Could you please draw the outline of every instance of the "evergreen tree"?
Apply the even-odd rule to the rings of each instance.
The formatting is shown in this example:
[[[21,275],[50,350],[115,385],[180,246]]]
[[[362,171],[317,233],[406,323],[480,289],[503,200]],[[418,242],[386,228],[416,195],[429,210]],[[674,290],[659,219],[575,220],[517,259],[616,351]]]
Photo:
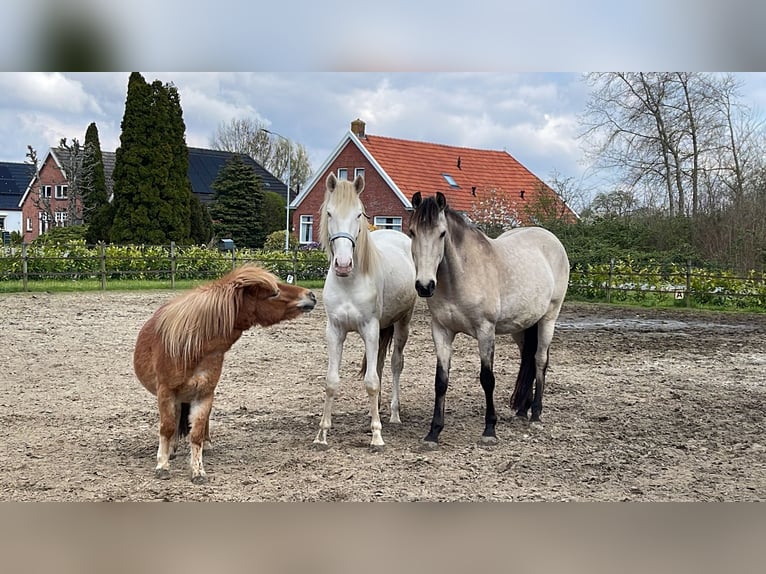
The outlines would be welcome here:
[[[81,185],[81,190],[83,206],[83,221],[88,226],[86,237],[87,243],[96,243],[100,241],[108,241],[111,224],[111,206],[108,195],[102,154],[97,126],[94,121],[88,127],[85,134]]]
[[[202,203],[196,195],[192,193],[190,206],[191,210],[190,233],[192,243],[197,245],[206,244],[210,241],[213,235],[212,222],[208,208]]]
[[[245,164],[239,156],[235,155],[221,168],[216,179],[211,186],[215,192],[210,212],[213,222],[213,230],[219,238],[232,238],[237,247],[246,247],[257,248],[263,245],[266,235],[264,231],[262,215],[263,193],[260,180],[253,169]]]
[[[277,193],[269,191],[263,194],[264,201],[262,207],[264,230],[266,236],[275,231],[284,231],[286,223],[286,209],[285,200]],[[283,235],[283,244],[284,242],[284,233]]]
[[[114,181],[113,220],[110,237],[114,243],[133,243],[164,244],[169,242],[188,243],[190,239],[190,218],[191,188],[188,178],[188,152],[185,142],[185,130],[178,92],[174,86],[156,81],[149,85],[140,73],[135,72],[130,75],[124,115],[121,125],[120,147],[116,151],[116,161],[113,176]]]

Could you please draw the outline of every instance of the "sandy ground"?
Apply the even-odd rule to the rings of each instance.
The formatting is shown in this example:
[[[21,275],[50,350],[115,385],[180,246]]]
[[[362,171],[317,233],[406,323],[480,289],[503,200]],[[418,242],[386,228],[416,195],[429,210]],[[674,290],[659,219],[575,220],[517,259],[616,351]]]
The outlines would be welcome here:
[[[766,501],[766,439],[764,423],[766,404],[766,316],[678,310],[652,310],[572,303],[565,304],[554,341],[542,425],[530,425],[513,417],[509,405],[519,354],[509,337],[498,338],[496,362],[499,445],[489,449],[476,444],[483,428],[484,398],[478,379],[479,363],[475,340],[457,336],[440,450],[424,452],[419,444],[429,428],[433,404],[434,357],[426,303],[419,301],[413,320],[402,379],[402,426],[389,425],[390,375],[387,369],[383,385],[383,453],[370,453],[366,393],[356,375],[362,354],[361,340],[352,334],[345,347],[341,396],[336,402],[327,452],[311,448],[321,412],[326,361],[323,304],[308,316],[278,326],[248,331],[228,354],[210,422],[214,445],[204,458],[210,482],[200,487],[189,483],[187,446],[171,464],[171,480],[154,479],[157,415],[154,398],[139,385],[132,372],[132,350],[138,330],[160,304],[177,294],[171,291],[0,295],[0,416],[4,433],[0,446],[0,501],[97,501],[206,500],[229,501],[487,501]]]

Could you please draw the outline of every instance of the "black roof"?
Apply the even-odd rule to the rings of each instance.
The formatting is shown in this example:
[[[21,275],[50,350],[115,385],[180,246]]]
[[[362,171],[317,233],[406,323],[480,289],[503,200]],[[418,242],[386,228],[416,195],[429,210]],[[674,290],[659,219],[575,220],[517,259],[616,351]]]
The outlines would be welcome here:
[[[210,186],[215,180],[221,168],[235,155],[239,155],[245,164],[251,166],[260,180],[263,191],[270,191],[279,194],[282,198],[286,198],[286,185],[278,179],[248,155],[236,154],[232,152],[188,147],[189,159],[188,176],[191,182],[193,192],[198,195],[199,199],[204,203],[209,203],[213,201],[214,191]]]
[[[27,163],[4,162],[0,162],[0,209],[9,210],[19,210],[19,203],[29,184],[32,179],[33,171],[33,167]]]

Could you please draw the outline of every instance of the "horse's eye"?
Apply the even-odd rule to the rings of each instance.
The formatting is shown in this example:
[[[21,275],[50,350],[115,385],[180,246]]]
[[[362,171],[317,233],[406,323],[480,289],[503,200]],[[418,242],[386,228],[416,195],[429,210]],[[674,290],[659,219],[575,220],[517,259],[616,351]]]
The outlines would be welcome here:
[[[330,218],[332,217],[332,214],[329,212],[327,212],[327,217]]]
[[[408,234],[413,240],[415,237],[415,232],[412,230],[408,230]]]
[[[357,217],[357,219],[361,218],[362,214],[363,213],[359,213]]]
[[[279,296],[281,291],[277,290],[273,292],[272,297],[275,298]]]
[[[442,231],[439,237],[440,237],[440,239],[444,238],[446,234],[446,230],[444,231]]]

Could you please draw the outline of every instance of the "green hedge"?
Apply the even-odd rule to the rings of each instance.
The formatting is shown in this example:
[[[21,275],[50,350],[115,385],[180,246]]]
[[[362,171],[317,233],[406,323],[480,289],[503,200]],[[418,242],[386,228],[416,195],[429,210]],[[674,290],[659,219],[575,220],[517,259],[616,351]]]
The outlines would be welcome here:
[[[0,253],[0,281],[19,280],[23,273],[23,257],[26,252],[28,276],[30,280],[60,277],[76,279],[101,277],[102,262],[107,280],[134,279],[167,279],[175,269],[175,279],[204,279],[220,277],[235,266],[250,262],[260,265],[284,279],[291,274],[302,280],[324,279],[327,269],[327,261],[324,252],[317,250],[297,250],[289,252],[243,249],[233,252],[222,252],[202,246],[169,246],[106,245],[102,247],[86,245],[84,241],[75,241],[64,244],[27,245],[25,249],[21,247],[4,247]]]
[[[571,267],[569,294],[590,300],[603,300],[608,296],[611,301],[646,302],[664,304],[671,302],[681,305],[691,304],[727,308],[766,308],[766,274],[752,271],[745,276],[726,271],[669,263],[648,262],[640,263],[627,259],[602,264],[573,263]],[[683,300],[676,302],[677,292],[684,292]]]

